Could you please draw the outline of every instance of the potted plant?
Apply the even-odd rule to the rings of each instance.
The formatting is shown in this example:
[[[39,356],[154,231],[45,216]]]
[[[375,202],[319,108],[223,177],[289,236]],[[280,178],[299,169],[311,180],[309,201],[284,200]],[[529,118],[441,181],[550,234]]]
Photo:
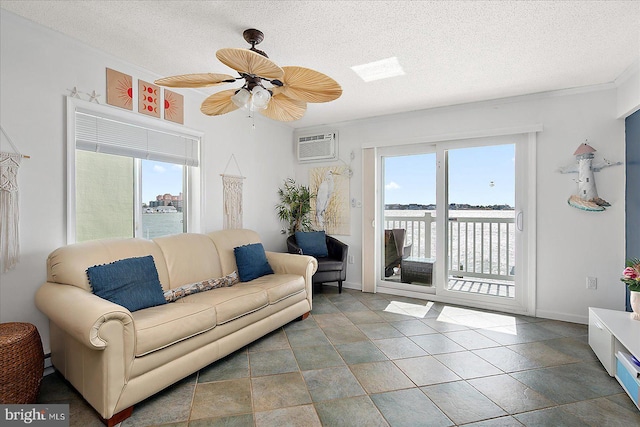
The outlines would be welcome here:
[[[284,181],[284,187],[278,188],[278,195],[281,201],[276,206],[276,211],[279,219],[284,222],[288,223],[288,230],[282,229],[283,233],[293,234],[297,231],[311,231],[311,220],[310,216],[311,208],[311,200],[313,196],[310,191],[308,186],[296,184],[295,179],[289,178]]]
[[[633,312],[630,316],[636,320],[640,320],[640,259],[636,258],[633,258],[626,261],[626,267],[623,272],[623,276],[620,280],[626,284],[630,292],[630,301]]]

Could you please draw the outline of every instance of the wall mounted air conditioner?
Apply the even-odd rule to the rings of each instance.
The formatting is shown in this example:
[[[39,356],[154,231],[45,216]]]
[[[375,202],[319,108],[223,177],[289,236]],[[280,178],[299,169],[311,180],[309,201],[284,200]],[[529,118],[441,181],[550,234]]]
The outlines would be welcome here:
[[[337,138],[337,132],[328,132],[324,133],[319,133],[308,135],[300,135],[295,138],[297,156],[299,163],[310,162],[315,162],[331,160],[336,160],[338,155]]]

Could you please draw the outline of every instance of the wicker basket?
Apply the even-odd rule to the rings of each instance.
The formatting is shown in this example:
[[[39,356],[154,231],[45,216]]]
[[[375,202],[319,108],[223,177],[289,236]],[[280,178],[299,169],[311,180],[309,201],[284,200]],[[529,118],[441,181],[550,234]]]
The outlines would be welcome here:
[[[27,404],[36,402],[39,391],[44,369],[44,357],[41,339],[36,327],[32,324],[12,322],[12,323],[0,323],[0,404]]]

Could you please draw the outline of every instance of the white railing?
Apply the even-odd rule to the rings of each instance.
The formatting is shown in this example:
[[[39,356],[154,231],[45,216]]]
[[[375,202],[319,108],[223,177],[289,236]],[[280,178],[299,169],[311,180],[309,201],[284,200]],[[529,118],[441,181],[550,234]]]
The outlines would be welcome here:
[[[447,246],[448,254],[448,268],[450,276],[461,276],[513,281],[515,265],[515,224],[513,218],[466,217],[449,218],[448,231],[449,241]],[[428,212],[421,216],[385,216],[385,229],[401,228],[406,230],[406,244],[411,244],[411,256],[419,258],[435,258],[435,218]]]
[[[449,243],[448,248],[449,274],[453,276],[470,276],[483,278],[513,281],[515,264],[515,224],[513,218],[469,218],[460,217],[449,219]]]

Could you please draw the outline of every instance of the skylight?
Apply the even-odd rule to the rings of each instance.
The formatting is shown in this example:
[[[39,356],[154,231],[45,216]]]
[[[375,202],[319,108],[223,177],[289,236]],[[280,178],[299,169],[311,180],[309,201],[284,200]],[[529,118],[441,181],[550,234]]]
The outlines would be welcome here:
[[[405,73],[402,67],[399,63],[397,57],[391,57],[389,58],[360,65],[352,66],[351,69],[366,82],[369,82],[397,76],[404,75]]]

